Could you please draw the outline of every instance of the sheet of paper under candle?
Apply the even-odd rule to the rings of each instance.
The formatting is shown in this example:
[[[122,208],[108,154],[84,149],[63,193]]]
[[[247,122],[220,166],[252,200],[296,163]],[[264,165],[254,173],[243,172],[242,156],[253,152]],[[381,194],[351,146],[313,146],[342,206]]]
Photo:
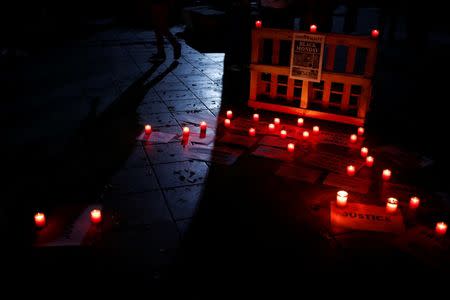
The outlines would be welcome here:
[[[292,161],[294,158],[291,152],[290,154],[286,149],[277,148],[261,145],[256,150],[252,152],[253,155],[267,158],[285,161]]]
[[[300,181],[311,183],[315,183],[318,179],[322,173],[321,171],[307,167],[299,166],[295,166],[287,164],[283,165],[277,170],[276,175],[279,176]]]
[[[215,137],[215,133],[210,129],[205,135],[202,135],[198,133],[191,133],[189,138],[190,142],[207,145],[214,141]]]
[[[416,195],[418,192],[417,188],[413,186],[405,185],[401,184],[397,184],[389,182],[383,182],[381,188],[381,197],[386,198],[391,197],[395,197],[401,199],[409,199],[412,195]]]
[[[227,133],[218,141],[221,143],[225,143],[240,146],[247,148],[251,148],[257,141],[257,137],[252,137],[241,135],[229,133]]]
[[[213,146],[195,145],[188,148],[190,149],[184,154],[186,158],[198,160],[205,161],[218,164],[227,165],[231,165],[235,163],[239,157],[243,154],[244,150],[237,149],[225,146]]]
[[[357,147],[361,145],[364,139],[364,137],[359,137],[357,141],[357,142],[350,145],[349,134],[347,133],[338,132],[323,130],[321,130],[318,140],[319,143],[336,145],[344,147]]]
[[[347,166],[351,165],[355,166],[355,170],[357,171],[365,164],[364,160],[358,157],[356,158],[352,158],[347,155],[341,154],[337,154],[332,152],[324,151],[312,151],[309,155],[301,157],[305,163],[313,166],[325,169],[331,171],[335,173],[346,174]]]
[[[335,200],[330,203],[330,217],[332,230],[336,227],[341,227],[356,230],[372,231],[383,232],[396,233],[398,234],[404,232],[405,228],[401,213],[391,214],[387,212],[385,206],[377,206],[358,203],[347,202],[346,206],[341,208],[336,205]]]
[[[280,148],[286,149],[288,143],[295,143],[295,141],[290,139],[283,139],[277,136],[264,136],[257,144]]]
[[[325,185],[336,187],[341,190],[345,190],[362,194],[368,194],[371,183],[370,180],[347,176],[348,175],[342,175],[333,173],[329,173],[323,183]]]
[[[139,141],[144,141],[152,144],[167,143],[171,141],[176,135],[174,134],[166,133],[157,131],[153,131],[150,135],[146,135],[144,132],[136,139]]]

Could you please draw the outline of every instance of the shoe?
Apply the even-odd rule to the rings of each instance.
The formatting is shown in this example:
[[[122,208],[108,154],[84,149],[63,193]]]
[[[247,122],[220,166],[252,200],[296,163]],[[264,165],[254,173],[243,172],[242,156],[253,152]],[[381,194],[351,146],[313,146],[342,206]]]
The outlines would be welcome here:
[[[176,46],[174,46],[174,59],[177,60],[181,57],[181,44],[179,43],[178,42]]]
[[[165,60],[166,59],[166,55],[165,54],[157,53],[153,55],[147,60],[150,62],[161,62]]]

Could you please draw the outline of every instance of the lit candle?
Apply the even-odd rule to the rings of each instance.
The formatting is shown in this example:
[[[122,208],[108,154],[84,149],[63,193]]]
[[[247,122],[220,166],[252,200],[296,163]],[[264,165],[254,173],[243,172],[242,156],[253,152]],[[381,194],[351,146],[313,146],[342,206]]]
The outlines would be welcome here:
[[[280,125],[280,119],[278,118],[274,118],[274,124],[276,125]]]
[[[253,114],[253,121],[258,122],[259,120],[259,114]]]
[[[230,110],[229,109],[226,113],[226,115],[228,119],[232,119],[233,115],[233,112]]]
[[[350,142],[352,143],[356,143],[357,139],[357,135],[356,134],[352,134],[350,137]]]
[[[362,155],[360,156],[364,158],[367,157],[368,153],[368,148],[364,147],[362,147],[361,150],[360,154]]]
[[[347,172],[348,176],[354,176],[356,171],[354,166],[353,165],[349,165],[348,167],[347,165]]]
[[[317,31],[317,25],[313,24],[310,26],[310,32],[312,33],[316,33]]]
[[[295,148],[295,144],[291,143],[288,143],[287,148],[288,152],[294,152]]]
[[[379,31],[377,29],[373,29],[371,32],[372,39],[373,38],[378,38],[379,34]]]
[[[284,139],[285,138],[287,137],[287,133],[286,130],[281,130],[280,133],[280,137]]]
[[[306,140],[309,138],[309,132],[307,131],[303,131],[303,139]]]
[[[374,163],[374,158],[372,156],[368,156],[366,159],[366,166],[368,167],[372,167]]]
[[[46,218],[44,214],[44,213],[39,212],[34,215],[34,219],[36,227],[41,228],[45,226],[46,224]]]
[[[249,136],[254,137],[256,135],[256,131],[255,128],[250,128],[249,131]]]
[[[320,126],[314,126],[313,129],[313,133],[316,135],[318,135],[320,130],[319,127]]]
[[[184,127],[183,130],[183,139],[188,139],[189,137],[190,131],[188,127]]]
[[[275,127],[275,125],[271,123],[268,125],[268,128],[271,133],[272,132],[274,131]]]
[[[230,127],[231,125],[231,120],[229,119],[225,119],[224,122],[225,127]]]
[[[391,213],[395,212],[397,210],[398,204],[398,200],[395,198],[392,197],[388,198],[386,205],[386,210]]]
[[[420,199],[417,197],[415,196],[410,198],[410,202],[409,204],[410,208],[415,209],[419,206],[420,202]]]
[[[436,233],[440,235],[445,235],[447,230],[447,224],[444,222],[438,222],[436,225]]]
[[[255,27],[259,29],[262,28],[262,21],[261,20],[257,20],[255,23]]]
[[[151,126],[147,124],[147,126],[146,124],[144,130],[146,135],[150,135],[152,130],[152,127]]]
[[[363,136],[364,135],[364,131],[365,131],[363,127],[359,127],[357,132],[359,136]]]
[[[99,209],[95,209],[90,212],[90,216],[91,222],[95,224],[100,223],[102,219],[102,215],[100,210]]]
[[[346,206],[348,197],[348,192],[344,191],[338,191],[336,201],[337,199],[337,205],[341,207]]]
[[[388,181],[390,179],[391,175],[391,171],[389,169],[385,169],[384,171],[383,169],[382,175],[382,179],[386,181]]]
[[[207,126],[206,122],[204,121],[203,120],[200,124],[200,130],[201,134],[206,134]]]
[[[298,118],[297,123],[298,126],[301,127],[304,125],[304,119],[302,118]]]

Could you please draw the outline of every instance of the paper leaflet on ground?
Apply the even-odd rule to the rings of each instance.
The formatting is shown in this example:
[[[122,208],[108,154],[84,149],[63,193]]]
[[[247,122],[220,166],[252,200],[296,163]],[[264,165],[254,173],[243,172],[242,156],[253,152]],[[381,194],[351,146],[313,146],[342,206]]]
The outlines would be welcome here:
[[[288,143],[292,143],[296,144],[296,140],[290,139],[283,139],[279,137],[275,136],[264,136],[258,143],[258,144],[263,145],[280,148],[287,149],[287,147]]]
[[[211,130],[205,134],[193,133],[190,134],[189,139],[190,142],[201,144],[208,145],[215,140],[215,133]]]
[[[267,158],[285,161],[292,161],[294,158],[294,154],[287,151],[287,149],[281,149],[262,145],[252,152],[253,155]]]
[[[363,179],[355,177],[351,177],[347,175],[341,175],[333,173],[329,173],[325,180],[323,184],[326,185],[336,187],[343,190],[354,192],[362,194],[368,194],[371,183],[370,180]]]
[[[146,135],[145,132],[142,132],[137,139],[139,141],[145,141],[145,142],[157,144],[158,143],[167,143],[171,141],[176,135],[174,134],[166,133],[158,131],[152,131],[150,135]]]
[[[348,134],[340,132],[321,130],[319,135],[318,142],[319,143],[327,144],[331,144],[340,146],[345,147],[360,148],[364,140],[364,137],[358,136],[356,143],[350,143],[350,134]]]
[[[335,153],[323,151],[315,151],[317,152],[312,152],[307,156],[305,156],[303,161],[307,164],[317,167],[325,169],[337,173],[346,173],[347,167],[349,165],[353,165],[357,171],[362,167],[363,167],[364,163],[363,159],[359,158],[353,158],[348,155],[335,154]]]
[[[247,148],[251,148],[257,141],[257,137],[253,137],[235,134],[229,133],[225,133],[225,134],[219,141],[220,143],[224,143],[241,146]]]
[[[283,165],[277,170],[276,175],[279,176],[300,181],[311,183],[315,183],[318,179],[322,173],[321,171],[306,167],[299,166],[295,166],[286,164],[287,165]]]
[[[330,210],[331,226],[342,227],[357,230],[384,232],[393,233],[402,233],[405,229],[403,221],[403,217],[400,212],[393,214],[387,212],[385,206],[378,206],[355,203],[348,202],[345,207],[337,207],[336,203],[333,200],[330,204]]]
[[[189,147],[187,152],[185,153],[185,157],[191,159],[206,161],[219,164],[230,165],[234,164],[237,160],[243,153],[245,151],[225,146],[218,146],[216,145],[212,147],[210,146],[198,145],[194,145]]]

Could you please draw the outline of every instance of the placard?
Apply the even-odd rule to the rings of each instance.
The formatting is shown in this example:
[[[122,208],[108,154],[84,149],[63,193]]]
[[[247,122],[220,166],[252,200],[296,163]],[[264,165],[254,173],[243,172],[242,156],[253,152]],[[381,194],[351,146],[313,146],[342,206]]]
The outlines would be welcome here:
[[[324,35],[300,33],[293,33],[293,39],[291,53],[290,76],[291,78],[305,80],[315,82],[320,82],[323,59],[325,37]]]

